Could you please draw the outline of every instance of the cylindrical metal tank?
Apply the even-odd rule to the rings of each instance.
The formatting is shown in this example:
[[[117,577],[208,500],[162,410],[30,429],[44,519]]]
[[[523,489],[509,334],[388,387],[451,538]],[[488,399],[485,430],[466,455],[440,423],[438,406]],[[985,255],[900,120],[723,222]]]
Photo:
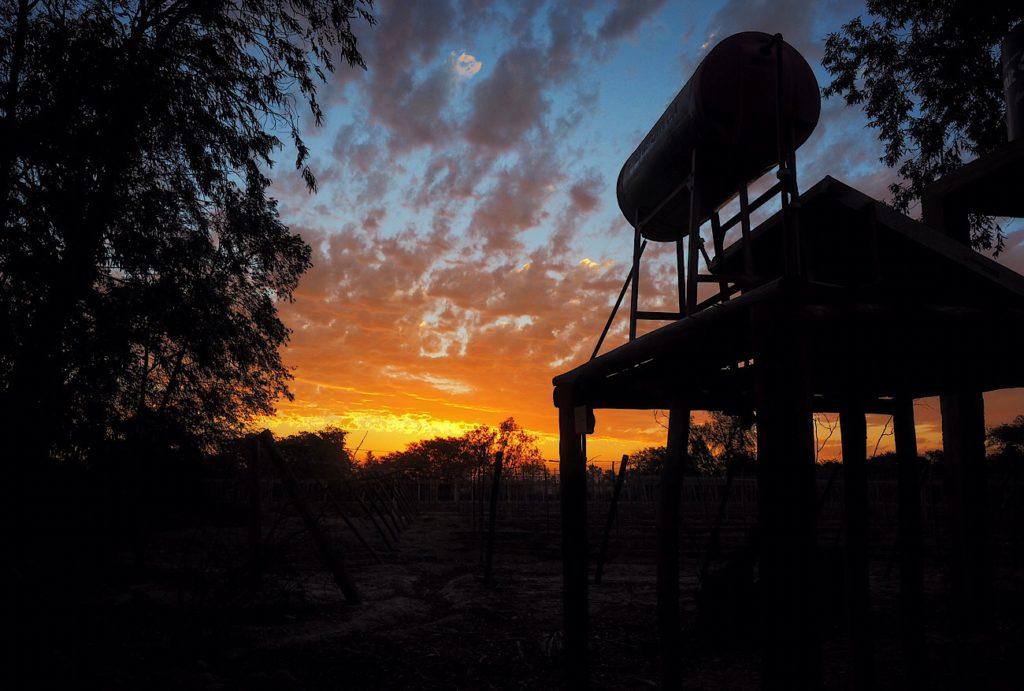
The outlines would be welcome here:
[[[778,162],[776,115],[776,52],[773,36],[762,32],[745,32],[730,36],[713,47],[641,143],[626,161],[617,180],[617,197],[621,211],[632,225],[638,214],[643,222],[641,230],[646,239],[662,241],[677,240],[687,233],[690,193],[684,189],[652,218],[646,218],[690,175],[693,149],[700,148],[701,221],[706,219],[735,195],[739,184],[757,178]],[[783,76],[781,106],[784,120],[793,124],[794,145],[798,147],[811,135],[820,114],[820,91],[811,68],[797,50],[783,41],[780,45]]]
[[[1001,45],[1001,56],[1008,137],[1008,141],[1013,141],[1024,136],[1024,22],[1021,22],[1005,37]]]

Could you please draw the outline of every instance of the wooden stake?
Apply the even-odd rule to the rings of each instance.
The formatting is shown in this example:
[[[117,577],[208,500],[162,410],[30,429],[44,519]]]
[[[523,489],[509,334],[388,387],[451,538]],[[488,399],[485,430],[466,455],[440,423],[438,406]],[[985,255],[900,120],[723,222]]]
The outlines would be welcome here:
[[[272,461],[282,481],[284,487],[318,549],[325,563],[331,572],[335,582],[349,602],[355,604],[360,601],[358,590],[346,571],[340,553],[333,549],[326,535],[303,499],[291,471],[275,447],[273,436],[269,430],[265,430],[258,437],[268,451]]]
[[[719,539],[721,527],[723,523],[735,475],[735,463],[727,463],[727,472],[726,483],[719,504],[715,519],[701,565],[699,578],[701,585],[705,582],[710,565],[710,561],[719,549]]]
[[[617,505],[624,481],[628,459],[628,455],[623,454],[616,478],[604,532],[602,539],[601,546],[596,568],[594,580],[595,584],[600,584],[603,573],[603,569],[606,559],[607,549],[617,510]]]

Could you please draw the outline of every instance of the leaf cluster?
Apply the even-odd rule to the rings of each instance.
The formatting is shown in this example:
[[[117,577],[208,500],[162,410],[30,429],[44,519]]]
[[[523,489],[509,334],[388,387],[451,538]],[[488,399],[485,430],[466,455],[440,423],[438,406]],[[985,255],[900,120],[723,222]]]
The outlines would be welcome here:
[[[999,42],[1024,15],[1024,5],[998,2],[981,10],[976,3],[965,0],[867,0],[868,18],[856,17],[828,36],[822,63],[833,79],[823,92],[826,97],[841,96],[848,105],[861,107],[884,145],[883,163],[899,172],[900,180],[889,187],[895,207],[906,213],[931,182],[961,166],[965,161],[990,152],[1005,141],[1005,114],[999,60]],[[1004,247],[1002,228],[990,217],[971,218],[971,239],[974,247],[998,251]]]
[[[318,124],[323,118],[316,87],[339,59],[361,67],[351,22],[371,19],[368,0],[6,0],[0,4],[0,283],[0,412],[23,432],[27,455],[78,456],[119,437],[119,425],[138,415],[167,416],[205,445],[241,429],[252,416],[271,413],[276,398],[287,395],[289,374],[278,353],[290,333],[277,316],[277,301],[289,300],[300,276],[310,265],[310,247],[280,221],[276,202],[267,195],[275,153],[289,140],[296,153],[295,165],[311,191],[316,185],[299,127],[305,109]]]

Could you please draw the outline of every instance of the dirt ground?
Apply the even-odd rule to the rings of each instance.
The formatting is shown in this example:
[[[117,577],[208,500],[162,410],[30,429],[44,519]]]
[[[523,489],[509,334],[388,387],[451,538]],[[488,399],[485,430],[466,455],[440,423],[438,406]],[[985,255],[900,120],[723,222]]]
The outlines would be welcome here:
[[[60,592],[46,584],[14,609],[23,617],[11,644],[17,659],[4,666],[5,688],[197,689],[544,689],[561,687],[561,567],[556,517],[548,510],[503,515],[499,522],[492,587],[482,582],[480,534],[466,512],[436,507],[423,509],[408,523],[391,551],[379,548],[380,564],[348,537],[343,539],[349,569],[363,597],[359,605],[346,604],[296,521],[282,520],[266,574],[258,584],[247,581],[241,570],[224,566],[243,561],[244,526],[167,531],[141,557],[117,551],[118,568],[88,592]],[[633,514],[615,531],[603,583],[590,587],[592,678],[596,689],[657,688],[652,516]],[[927,571],[930,688],[1024,688],[1019,651],[1024,640],[1022,589],[1014,569],[999,570],[999,606],[986,635],[962,640],[951,634],[944,608],[946,585],[940,565],[930,562]],[[759,657],[751,635],[753,615],[738,597],[717,605],[718,616],[701,617],[696,604],[698,562],[705,538],[684,515],[682,594],[684,633],[681,655],[686,689],[757,689]],[[900,675],[896,595],[899,573],[889,567],[886,550],[878,550],[871,567],[878,689],[904,688]],[[847,651],[841,604],[841,569],[822,572],[822,646],[827,689],[848,689]],[[592,552],[597,552],[599,520],[592,517]],[[974,650],[967,669],[957,652]],[[336,537],[345,531],[340,524],[331,526]]]

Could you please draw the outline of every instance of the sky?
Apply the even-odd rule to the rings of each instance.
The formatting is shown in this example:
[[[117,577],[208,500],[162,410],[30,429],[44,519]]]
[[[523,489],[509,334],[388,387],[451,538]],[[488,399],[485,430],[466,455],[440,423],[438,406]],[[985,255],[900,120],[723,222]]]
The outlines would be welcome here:
[[[272,175],[283,221],[312,245],[314,265],[297,286],[294,302],[280,305],[282,320],[294,331],[282,357],[294,376],[294,401],[279,401],[277,416],[265,422],[277,435],[334,425],[350,431],[350,446],[380,455],[422,438],[460,434],[480,424],[494,425],[511,415],[535,436],[545,457],[557,459],[557,410],[553,407],[551,378],[587,361],[630,266],[633,233],[616,204],[615,183],[621,166],[711,47],[724,37],[746,29],[782,34],[810,63],[822,87],[829,81],[820,63],[826,35],[865,10],[857,1],[745,0],[706,2],[660,0],[376,1],[374,27],[355,26],[366,71],[341,65],[318,94],[327,116],[322,127],[302,121],[320,191],[310,195],[284,152]],[[861,111],[834,99],[824,101],[818,127],[797,155],[802,190],[829,174],[881,200],[895,176],[879,162],[881,147]],[[637,448],[665,443],[664,419],[653,412],[598,411],[596,434],[587,441],[590,460],[604,465]],[[642,309],[657,309],[675,289],[671,243],[651,246],[641,285]],[[986,395],[987,423],[999,424],[1024,411],[1024,391],[1014,390]],[[918,435],[922,449],[940,446],[938,401],[918,401]],[[1001,263],[1024,270],[1024,235],[1012,224]],[[869,444],[891,449],[883,417],[870,417]],[[621,310],[604,350],[627,341],[628,310]],[[838,456],[838,433],[821,450],[822,459]],[[828,419],[820,419],[819,438],[828,436]]]

